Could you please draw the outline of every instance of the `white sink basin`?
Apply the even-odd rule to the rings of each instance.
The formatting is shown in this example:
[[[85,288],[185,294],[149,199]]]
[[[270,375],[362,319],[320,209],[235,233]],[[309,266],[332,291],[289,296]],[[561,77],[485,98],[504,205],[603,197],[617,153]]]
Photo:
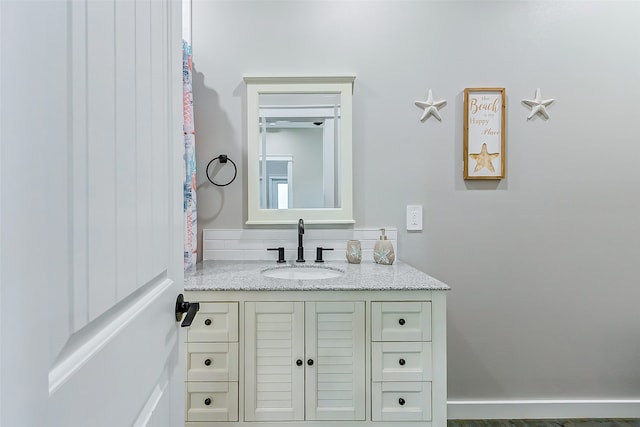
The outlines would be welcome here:
[[[287,266],[285,267],[276,267],[267,269],[262,271],[263,276],[278,279],[303,280],[320,280],[341,277],[344,273],[342,270],[330,267],[312,266]]]

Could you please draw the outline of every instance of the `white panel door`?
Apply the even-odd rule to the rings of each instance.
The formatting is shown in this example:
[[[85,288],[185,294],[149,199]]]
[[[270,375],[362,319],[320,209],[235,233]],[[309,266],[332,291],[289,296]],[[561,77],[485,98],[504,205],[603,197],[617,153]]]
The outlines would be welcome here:
[[[314,362],[306,365],[306,420],[365,420],[365,318],[364,301],[351,302],[307,302],[305,306],[306,339],[306,359]]]
[[[173,313],[177,295],[182,289],[182,205],[181,8],[179,0],[93,0],[0,1],[1,133],[1,256],[0,425],[10,427],[138,426],[177,427],[184,418],[184,360],[180,346],[180,330]]]
[[[304,420],[304,302],[245,302],[245,421],[287,421]]]

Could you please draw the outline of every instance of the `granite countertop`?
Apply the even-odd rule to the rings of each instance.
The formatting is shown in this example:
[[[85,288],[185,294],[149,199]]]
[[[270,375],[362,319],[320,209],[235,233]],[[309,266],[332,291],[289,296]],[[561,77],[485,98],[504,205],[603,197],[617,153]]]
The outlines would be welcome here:
[[[360,264],[350,264],[345,261],[330,261],[320,264],[309,262],[302,264],[291,262],[282,265],[272,261],[216,261],[210,260],[199,263],[192,269],[185,271],[185,291],[226,290],[263,291],[318,290],[450,290],[448,285],[402,262],[397,262],[392,265],[383,265],[372,262],[364,262]],[[266,269],[295,267],[318,268],[319,266],[344,272],[340,277],[317,280],[296,280],[265,277],[262,273]]]

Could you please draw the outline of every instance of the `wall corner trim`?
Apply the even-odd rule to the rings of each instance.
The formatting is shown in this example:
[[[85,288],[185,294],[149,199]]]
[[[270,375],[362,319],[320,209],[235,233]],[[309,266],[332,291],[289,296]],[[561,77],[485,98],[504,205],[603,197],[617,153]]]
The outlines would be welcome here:
[[[447,402],[448,412],[448,419],[538,419],[545,418],[549,419],[568,418],[640,418],[640,398],[631,400],[505,400],[485,401],[451,400]]]

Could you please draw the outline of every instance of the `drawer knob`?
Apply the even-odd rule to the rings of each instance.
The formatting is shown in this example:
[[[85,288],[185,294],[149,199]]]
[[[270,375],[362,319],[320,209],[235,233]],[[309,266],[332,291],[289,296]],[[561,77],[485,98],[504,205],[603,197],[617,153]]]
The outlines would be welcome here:
[[[301,359],[297,359],[299,360],[296,360],[296,364],[297,366],[301,366],[303,365],[303,361]]]
[[[204,362],[204,363],[206,366],[210,366],[212,362],[211,359],[206,359]]]
[[[398,402],[401,406],[405,404],[405,400],[403,398],[399,398]]]
[[[212,402],[210,398],[206,398],[204,401],[204,404],[208,406],[211,405]]]
[[[313,366],[314,362],[313,359],[308,359],[307,363],[309,366]]]
[[[406,362],[405,359],[401,359],[403,358],[399,359],[399,364],[402,366],[404,366]]]
[[[405,319],[401,318],[400,318],[398,322],[402,327],[403,324],[404,326],[406,322]]]
[[[207,325],[208,326],[212,324],[212,323],[211,319],[207,318],[204,322],[206,326]]]

